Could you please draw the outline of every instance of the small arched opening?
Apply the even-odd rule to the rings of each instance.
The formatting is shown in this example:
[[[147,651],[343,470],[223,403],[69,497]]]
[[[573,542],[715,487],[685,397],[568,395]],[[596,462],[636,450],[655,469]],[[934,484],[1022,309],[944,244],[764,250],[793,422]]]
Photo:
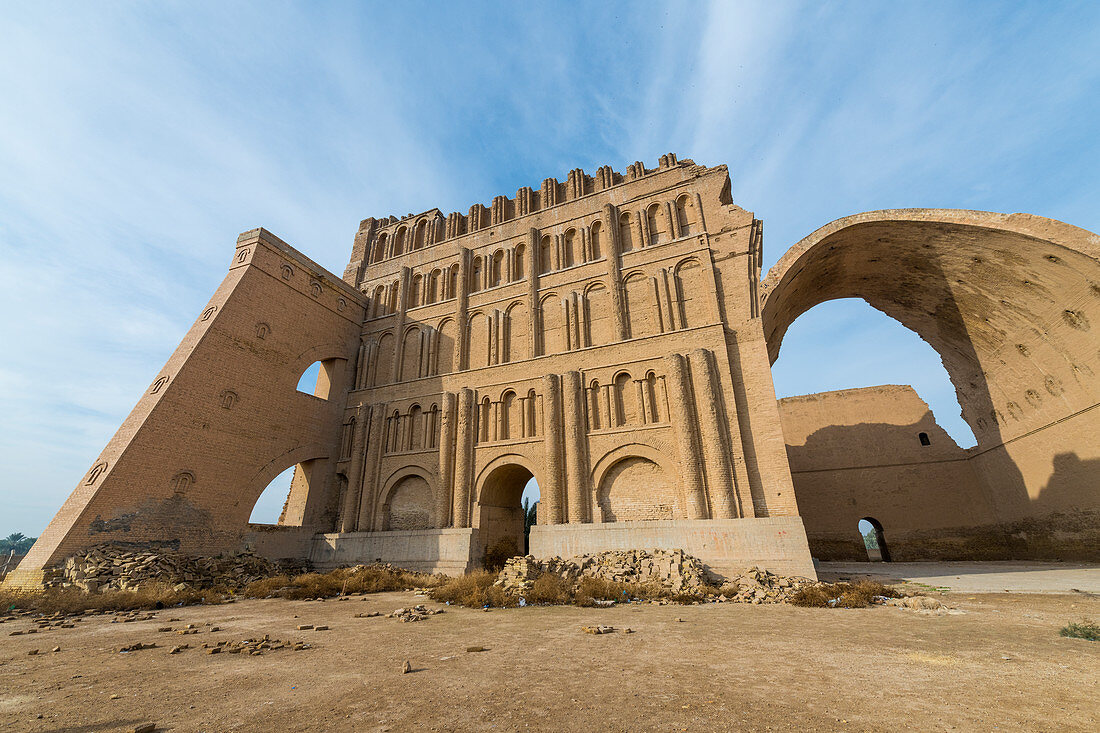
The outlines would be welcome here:
[[[304,370],[299,379],[296,387],[297,391],[325,400],[329,399],[336,381],[339,365],[346,360],[333,358],[314,362]]]
[[[250,524],[274,526],[302,526],[313,471],[319,460],[308,460],[288,468],[273,479],[262,492],[253,506],[249,520]]]
[[[864,517],[858,522],[858,527],[869,562],[889,562],[891,558],[886,543],[882,526],[877,520],[871,517]]]

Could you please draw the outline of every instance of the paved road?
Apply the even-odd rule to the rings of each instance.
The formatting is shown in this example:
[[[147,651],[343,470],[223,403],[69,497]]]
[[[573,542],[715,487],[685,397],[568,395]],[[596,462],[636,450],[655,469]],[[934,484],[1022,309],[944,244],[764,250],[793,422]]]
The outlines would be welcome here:
[[[996,562],[913,562],[869,563],[817,562],[818,573],[822,580],[856,579],[868,577],[894,583],[901,582],[917,583],[959,592],[989,592],[1066,593],[1076,591],[1100,594],[1100,565],[1072,563],[1032,563],[1000,561]]]

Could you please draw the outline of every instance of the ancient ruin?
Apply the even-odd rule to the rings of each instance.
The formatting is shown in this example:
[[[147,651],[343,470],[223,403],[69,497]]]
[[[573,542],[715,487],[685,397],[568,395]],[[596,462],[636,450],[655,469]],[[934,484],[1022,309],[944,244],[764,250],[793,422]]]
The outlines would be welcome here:
[[[621,174],[605,166],[591,176],[578,169],[461,213],[426,212],[361,222],[344,278],[334,276],[263,228],[239,235],[227,276],[137,405],[7,583],[31,587],[72,555],[104,543],[205,555],[250,549],[269,558],[307,558],[320,567],[380,559],[412,569],[458,573],[479,564],[487,547],[510,536],[523,551],[522,488],[533,475],[542,494],[529,552],[540,559],[640,548],[682,549],[721,573],[757,566],[777,573],[814,577],[812,559],[865,559],[857,522],[872,519],[895,559],[1100,558],[1099,340],[1100,237],[1069,225],[1031,215],[924,209],[869,212],[834,221],[792,247],[761,281],[763,223],[735,204],[726,167],[705,167],[669,154],[652,170],[637,162]],[[918,333],[941,354],[978,445],[958,448],[911,389],[892,385],[776,400],[770,369],[789,324],[816,303],[858,296]],[[249,525],[249,513],[272,478],[297,467],[278,526]],[[313,395],[295,391],[299,376],[316,361],[321,367]]]

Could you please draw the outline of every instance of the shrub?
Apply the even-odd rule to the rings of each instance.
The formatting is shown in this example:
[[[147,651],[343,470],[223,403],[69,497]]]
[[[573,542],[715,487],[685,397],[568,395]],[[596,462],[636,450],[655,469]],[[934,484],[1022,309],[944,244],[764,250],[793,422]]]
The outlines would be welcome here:
[[[408,571],[386,565],[371,565],[352,568],[339,568],[326,573],[307,573],[293,577],[281,575],[255,581],[244,589],[243,596],[252,598],[279,597],[290,599],[299,599],[337,596],[343,594],[385,592],[420,587],[432,587],[444,582],[444,577]]]
[[[509,537],[505,537],[500,539],[487,549],[483,561],[484,567],[488,570],[498,572],[502,570],[507,560],[520,554],[514,538]]]
[[[480,570],[455,578],[447,579],[429,593],[435,601],[476,608],[487,607],[513,607],[518,605],[519,598],[494,585],[498,574],[484,570]]]
[[[561,605],[572,603],[574,598],[570,585],[558,575],[553,573],[544,573],[534,581],[525,596],[525,600],[530,604],[538,604]]]
[[[789,600],[792,605],[806,607],[864,608],[872,605],[872,599],[876,596],[895,598],[902,596],[897,591],[877,581],[862,580],[854,584],[850,583],[821,584],[806,586],[793,593]]]
[[[1077,623],[1071,623],[1061,629],[1059,633],[1063,637],[1084,639],[1091,641],[1096,641],[1100,640],[1100,625],[1088,618]]]
[[[573,596],[573,604],[589,606],[594,605],[596,601],[628,601],[637,597],[636,593],[645,592],[638,583],[619,583],[601,578],[581,578],[581,582],[577,584],[576,591]]]

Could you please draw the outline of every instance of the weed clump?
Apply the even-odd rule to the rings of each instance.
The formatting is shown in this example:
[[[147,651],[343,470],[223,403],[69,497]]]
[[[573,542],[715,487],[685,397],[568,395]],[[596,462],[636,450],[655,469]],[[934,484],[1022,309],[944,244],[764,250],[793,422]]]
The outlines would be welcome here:
[[[795,591],[790,597],[789,601],[792,605],[804,607],[839,608],[862,608],[872,606],[874,597],[898,598],[902,596],[899,592],[877,581],[863,580],[856,583],[825,583],[806,586]]]
[[[369,565],[350,568],[340,568],[324,573],[311,572],[295,576],[279,575],[255,581],[245,588],[242,595],[249,598],[261,598],[278,597],[290,599],[322,598],[357,593],[374,593],[424,587],[434,587],[444,582],[444,577],[413,572],[387,565]]]
[[[565,605],[573,602],[573,594],[571,586],[557,574],[545,573],[532,582],[530,589],[524,595],[527,603],[537,605]]]
[[[1083,639],[1091,641],[1096,641],[1100,640],[1100,625],[1090,619],[1086,619],[1079,622],[1071,623],[1061,629],[1059,633],[1062,637]]]
[[[30,591],[0,590],[0,608],[7,610],[19,609],[46,614],[78,614],[91,611],[108,612],[135,610],[151,610],[183,605],[218,604],[223,601],[224,589],[200,589],[174,590],[171,585],[160,583],[148,583],[134,590],[112,590],[99,593],[88,593],[78,588],[58,588]]]
[[[498,574],[485,570],[480,570],[459,577],[447,579],[430,591],[430,596],[436,601],[456,605],[479,608],[486,607],[514,607],[519,605],[519,598],[494,585]]]

